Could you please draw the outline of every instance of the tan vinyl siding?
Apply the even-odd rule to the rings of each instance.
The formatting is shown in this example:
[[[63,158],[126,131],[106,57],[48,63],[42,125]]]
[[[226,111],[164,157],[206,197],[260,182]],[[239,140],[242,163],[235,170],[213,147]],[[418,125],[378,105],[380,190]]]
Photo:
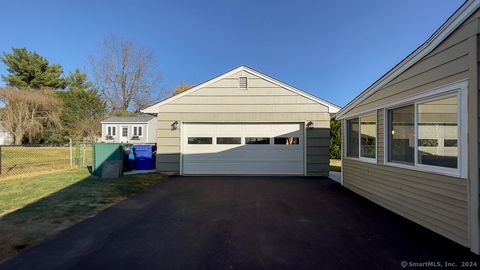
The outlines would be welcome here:
[[[330,115],[327,107],[255,76],[247,72],[242,71],[164,105],[159,107],[157,136],[158,148],[157,169],[177,174],[180,169],[180,145],[181,123],[176,130],[171,130],[171,124],[175,121],[186,123],[191,122],[300,122],[313,121],[313,128],[306,130],[307,144],[306,158],[307,175],[314,175],[327,176],[329,171],[329,149],[328,145],[329,139]],[[248,89],[243,89],[238,88],[238,77],[248,77]]]
[[[372,164],[350,159],[344,159],[343,166],[344,186],[364,196],[390,210],[395,212],[453,240],[467,246],[468,233],[467,218],[467,188],[465,180],[452,177],[420,172],[381,165]]]
[[[418,170],[401,168],[385,165],[384,149],[386,147],[384,125],[386,116],[383,108],[392,102],[400,102],[405,98],[425,92],[444,85],[468,79],[469,114],[478,107],[477,98],[477,39],[479,11],[477,10],[472,16],[429,54],[351,110],[345,116],[377,109],[377,164],[373,164],[354,159],[344,159],[342,164],[343,180],[344,186],[382,206],[405,217],[465,246],[469,246],[469,196],[468,181],[471,181],[472,174],[471,161],[469,179],[447,176],[439,173],[425,172]],[[476,148],[469,147],[469,160],[476,159]],[[469,134],[476,134],[477,124],[469,122]],[[477,167],[472,171],[478,171]]]
[[[385,110],[381,109],[377,111],[377,163],[379,164],[383,164],[384,162],[384,111]]]
[[[313,124],[313,128],[307,128],[306,130],[307,144],[306,151],[307,171],[307,175],[328,176],[329,168],[329,160],[330,156],[329,145],[329,141],[330,131],[329,133],[330,124],[329,120],[316,120],[316,121],[312,119]]]
[[[169,113],[166,112],[157,114],[159,121],[170,120],[181,118],[183,122],[199,122],[203,121],[210,122],[216,122],[223,121],[227,122],[250,121],[261,121],[265,122],[274,121],[305,121],[304,119],[310,120],[329,122],[330,117],[329,113],[267,113],[269,112],[261,113],[255,112],[247,113],[249,112],[241,113],[211,113],[207,112],[199,113],[192,112],[186,113]],[[172,122],[166,123],[170,125]]]

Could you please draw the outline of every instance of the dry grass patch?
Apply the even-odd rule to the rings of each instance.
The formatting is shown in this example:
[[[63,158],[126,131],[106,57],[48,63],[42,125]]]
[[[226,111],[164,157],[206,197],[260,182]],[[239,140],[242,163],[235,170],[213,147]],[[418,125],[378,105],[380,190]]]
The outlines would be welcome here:
[[[341,171],[342,161],[338,159],[330,159],[330,171],[335,171],[339,172]]]
[[[45,172],[49,172],[61,170],[70,169],[70,153],[69,147],[53,146],[4,146],[2,149],[2,174],[2,178],[5,177],[19,175],[31,175]],[[92,148],[89,144],[84,153],[83,147],[80,147],[80,155],[82,159],[85,153],[86,164],[91,164],[92,156]],[[73,154],[75,157],[75,145],[73,148]]]

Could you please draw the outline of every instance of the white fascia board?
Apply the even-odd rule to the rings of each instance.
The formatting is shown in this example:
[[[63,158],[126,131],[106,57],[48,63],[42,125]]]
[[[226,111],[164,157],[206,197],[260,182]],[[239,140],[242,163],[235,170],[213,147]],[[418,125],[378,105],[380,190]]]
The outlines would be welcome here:
[[[480,0],[469,0],[454,13],[430,38],[418,48],[378,80],[350,102],[342,109],[337,113],[336,118],[341,119],[348,117],[347,113],[357,105],[372,95],[380,89],[416,63],[433,50],[442,42],[454,31],[471,15],[480,7]]]
[[[145,122],[101,122],[101,124],[147,124],[149,121]]]
[[[318,103],[328,107],[330,113],[337,113],[341,108],[331,103],[289,85],[268,76],[245,66],[241,66],[230,71],[194,87],[177,95],[173,96],[140,111],[143,113],[158,113],[158,108],[163,105],[167,104],[184,96],[192,93],[198,90],[229,76],[241,71],[247,72],[279,86],[295,93]]]

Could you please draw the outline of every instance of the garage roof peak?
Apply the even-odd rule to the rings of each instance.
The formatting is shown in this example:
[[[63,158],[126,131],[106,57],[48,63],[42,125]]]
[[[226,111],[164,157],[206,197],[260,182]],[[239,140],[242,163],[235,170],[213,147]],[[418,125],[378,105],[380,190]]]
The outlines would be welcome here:
[[[328,107],[330,113],[335,113],[339,111],[340,107],[334,104],[294,87],[274,78],[260,72],[256,70],[245,65],[242,65],[238,67],[220,75],[209,80],[199,84],[177,95],[168,98],[154,104],[140,111],[146,113],[158,113],[158,108],[162,106],[180,98],[186,95],[190,94],[203,88],[220,80],[242,71],[246,72],[270,82],[304,97],[323,105]]]

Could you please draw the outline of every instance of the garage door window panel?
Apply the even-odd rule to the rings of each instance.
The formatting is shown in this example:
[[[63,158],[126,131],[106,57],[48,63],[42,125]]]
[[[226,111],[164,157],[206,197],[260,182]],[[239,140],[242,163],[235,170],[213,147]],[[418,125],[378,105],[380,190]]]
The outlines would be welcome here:
[[[241,137],[217,137],[216,139],[216,143],[219,145],[237,145],[241,144]]]
[[[212,137],[188,137],[188,144],[212,144],[213,140],[212,141]]]
[[[299,143],[299,137],[275,137],[274,140],[274,144],[279,145],[298,145]]]
[[[246,137],[245,140],[245,144],[270,144],[270,138],[266,137]]]

